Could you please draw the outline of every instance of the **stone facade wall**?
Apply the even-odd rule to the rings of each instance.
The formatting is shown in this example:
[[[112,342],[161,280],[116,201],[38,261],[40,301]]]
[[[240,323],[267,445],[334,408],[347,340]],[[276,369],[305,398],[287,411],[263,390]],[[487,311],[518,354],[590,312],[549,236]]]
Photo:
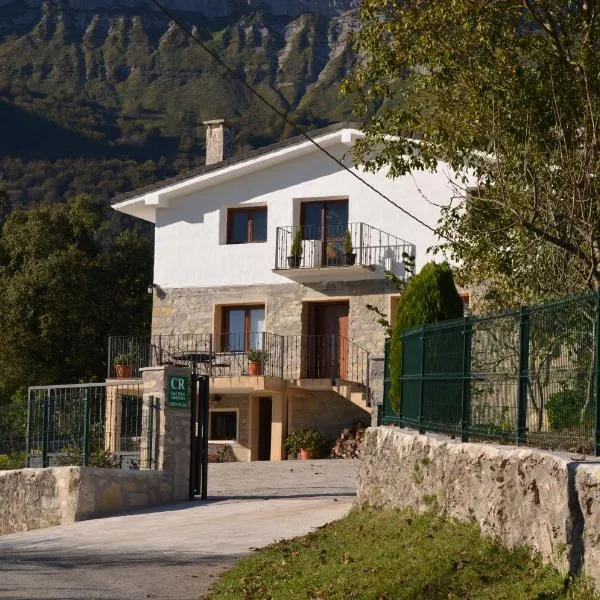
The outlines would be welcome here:
[[[187,368],[168,366],[166,367],[150,367],[142,369],[143,385],[143,424],[147,419],[146,411],[152,397],[156,406],[154,430],[155,434],[154,455],[152,464],[159,470],[168,472],[173,478],[176,488],[176,495],[178,499],[186,499],[189,492],[190,452],[190,430],[191,408],[173,408],[168,406],[166,385],[169,375],[190,377],[192,371]],[[148,461],[144,460],[145,454],[143,446],[141,454],[141,464],[143,468],[148,466]]]
[[[250,417],[249,404],[249,397],[246,395],[239,395],[230,394],[219,396],[220,400],[216,401],[212,395],[209,404],[209,410],[218,410],[237,409],[238,413],[238,437],[237,442],[227,442],[231,447],[236,458],[240,461],[249,461],[251,453],[250,444],[250,426],[249,421]]]
[[[385,360],[385,354],[378,354],[376,355],[371,355],[369,363],[369,377],[371,417],[371,425],[376,427],[377,423],[378,405],[383,403]]]
[[[42,469],[24,469],[0,472],[0,535],[88,519],[131,509],[154,506],[185,499],[180,497],[170,474],[158,471],[144,471],[75,467],[55,467]]]
[[[387,314],[390,309],[390,294],[398,293],[391,282],[384,280],[365,280],[353,282],[332,282],[302,285],[295,283],[275,285],[235,286],[204,288],[176,288],[162,290],[154,295],[152,326],[152,334],[220,333],[222,329],[216,309],[216,305],[249,304],[265,304],[266,322],[266,332],[282,335],[298,335],[306,333],[307,313],[307,302],[324,301],[349,300],[349,338],[355,343],[371,352],[383,352],[384,329],[378,324],[376,314],[366,308],[366,304],[374,304]]]
[[[420,512],[436,507],[444,514],[457,519],[476,522],[485,534],[497,536],[509,546],[527,544],[560,569],[577,573],[581,568],[600,583],[600,462],[592,460],[576,462],[567,455],[526,448],[518,448],[486,444],[462,443],[439,436],[426,436],[392,427],[380,427],[367,430],[358,479],[358,503],[380,507],[410,507]]]
[[[335,440],[344,428],[358,421],[366,425],[370,423],[370,413],[335,393],[326,391],[317,391],[300,394],[290,394],[290,401],[288,411],[288,431],[292,432],[307,427],[316,428],[328,439]]]

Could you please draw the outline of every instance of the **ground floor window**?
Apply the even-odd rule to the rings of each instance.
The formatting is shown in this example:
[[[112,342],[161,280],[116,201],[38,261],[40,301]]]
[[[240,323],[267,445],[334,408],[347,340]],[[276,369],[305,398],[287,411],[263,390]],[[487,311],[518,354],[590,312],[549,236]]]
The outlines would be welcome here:
[[[238,415],[237,411],[233,410],[231,411],[210,411],[210,421],[209,438],[214,441],[237,441],[237,427]]]

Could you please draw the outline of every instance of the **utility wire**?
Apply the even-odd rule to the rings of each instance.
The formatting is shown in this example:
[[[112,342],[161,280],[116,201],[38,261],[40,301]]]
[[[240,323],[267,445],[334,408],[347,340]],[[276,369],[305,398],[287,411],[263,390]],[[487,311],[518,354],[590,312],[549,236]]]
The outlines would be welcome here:
[[[212,50],[199,38],[177,17],[157,0],[151,1],[174,23],[200,46],[220,65],[234,78],[240,82],[247,90],[273,111],[283,120],[288,124],[295,128],[301,135],[337,164],[378,195],[406,215],[437,235],[441,235],[435,229],[416,216],[405,209],[363,178],[357,173],[351,169],[309,135],[306,130],[298,125],[253,87],[240,77],[238,73],[225,62],[216,52]],[[449,241],[453,241],[445,236],[439,236]]]

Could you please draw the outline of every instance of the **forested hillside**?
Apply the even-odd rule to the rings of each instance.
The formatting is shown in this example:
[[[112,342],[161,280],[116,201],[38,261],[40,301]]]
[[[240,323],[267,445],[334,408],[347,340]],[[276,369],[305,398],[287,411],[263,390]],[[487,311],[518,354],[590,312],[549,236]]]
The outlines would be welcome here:
[[[236,128],[235,149],[240,151],[270,143],[293,133],[277,116],[258,105],[240,83],[227,76],[203,50],[148,3],[111,0],[34,2],[0,0],[0,172],[14,206],[29,206],[44,201],[57,202],[82,191],[104,200],[119,193],[203,163],[203,119],[225,117],[232,120]],[[346,38],[353,25],[353,0],[216,2],[205,0],[166,0],[166,4],[248,81],[280,108],[308,126],[318,126],[352,116],[350,102],[338,96],[338,85],[353,60]]]

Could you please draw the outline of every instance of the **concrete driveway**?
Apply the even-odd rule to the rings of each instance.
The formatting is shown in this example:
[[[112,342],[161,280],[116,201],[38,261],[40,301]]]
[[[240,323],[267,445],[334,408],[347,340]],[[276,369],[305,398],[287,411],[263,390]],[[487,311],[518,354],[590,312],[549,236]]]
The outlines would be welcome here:
[[[209,501],[183,504],[0,537],[0,599],[92,599],[133,600],[150,598],[180,600],[201,598],[209,588],[215,576],[253,548],[267,545],[276,540],[305,534],[316,527],[345,515],[355,500],[357,461],[288,461],[280,463],[247,463],[211,464],[209,470]]]

